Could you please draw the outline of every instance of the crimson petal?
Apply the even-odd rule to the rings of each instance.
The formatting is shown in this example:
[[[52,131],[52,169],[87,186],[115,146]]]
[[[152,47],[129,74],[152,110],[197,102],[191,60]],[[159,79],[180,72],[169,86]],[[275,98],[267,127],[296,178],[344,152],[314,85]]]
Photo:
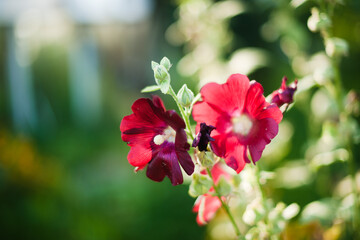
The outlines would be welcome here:
[[[250,155],[251,155],[253,163],[257,162],[259,160],[266,145],[270,143],[271,139],[272,139],[277,135],[278,131],[278,125],[274,119],[270,118],[266,118],[259,121],[259,129],[258,136],[261,136],[259,137],[254,139],[253,141],[249,146]]]

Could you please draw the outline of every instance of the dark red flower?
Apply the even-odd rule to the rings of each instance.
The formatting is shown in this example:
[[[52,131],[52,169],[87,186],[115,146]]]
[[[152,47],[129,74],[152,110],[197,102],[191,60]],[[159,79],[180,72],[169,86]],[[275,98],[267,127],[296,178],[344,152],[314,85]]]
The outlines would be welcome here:
[[[204,225],[208,223],[215,215],[217,211],[221,206],[222,205],[220,200],[219,199],[215,194],[213,187],[209,190],[209,192],[198,197],[195,202],[193,209],[193,212],[197,212],[198,213],[197,218],[196,220],[199,225]],[[214,165],[211,171],[212,176],[215,184],[218,184],[220,177],[221,176],[226,177],[224,178],[229,180],[231,176],[228,172],[224,170],[223,166],[225,166],[219,162],[218,163]],[[205,170],[200,173],[204,174],[207,174]],[[222,197],[222,200],[225,201],[225,197]]]
[[[211,125],[206,125],[205,123],[201,123],[200,126],[200,130],[198,134],[196,136],[192,144],[192,147],[198,147],[199,151],[205,151],[207,150],[207,146],[209,142],[210,141],[214,141],[214,139],[210,136],[211,132],[211,131],[215,129],[215,127]]]
[[[199,125],[202,121],[217,127],[210,135],[216,140],[210,143],[213,151],[218,156],[224,158],[227,165],[234,169],[239,173],[244,167],[246,162],[250,162],[248,158],[248,150],[254,163],[259,160],[265,147],[278,133],[278,125],[282,119],[282,114],[279,108],[274,104],[267,103],[263,94],[263,89],[261,85],[255,81],[250,82],[246,75],[234,74],[230,76],[225,84],[210,83],[205,85],[200,91],[202,96],[203,101],[196,103],[193,109],[193,115],[194,119],[198,124],[197,129],[199,129]]]
[[[135,170],[142,169],[148,165],[146,174],[152,180],[160,182],[167,176],[173,185],[177,185],[183,183],[183,178],[179,163],[188,175],[192,174],[194,170],[194,165],[190,156],[187,152],[191,146],[187,143],[187,137],[185,131],[185,124],[181,117],[173,110],[166,111],[162,101],[158,96],[154,96],[152,100],[144,98],[136,100],[132,106],[133,114],[124,117],[120,126],[120,130],[122,133],[122,140],[128,143],[131,148],[127,158],[130,164],[136,167]]]
[[[289,104],[293,102],[293,98],[294,94],[297,89],[297,83],[298,81],[296,80],[291,84],[288,86],[286,86],[287,78],[285,75],[282,80],[282,84],[280,88],[272,93],[272,98],[271,103],[275,103],[278,107],[280,107],[285,104]]]

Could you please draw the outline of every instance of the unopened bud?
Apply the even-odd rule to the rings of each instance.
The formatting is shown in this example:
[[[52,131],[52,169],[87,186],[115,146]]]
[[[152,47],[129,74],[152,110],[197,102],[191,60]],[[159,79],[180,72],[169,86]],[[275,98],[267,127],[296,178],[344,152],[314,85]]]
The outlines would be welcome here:
[[[160,60],[160,65],[164,66],[167,70],[171,70],[170,69],[172,65],[170,61],[167,57],[163,57],[161,61]]]
[[[151,62],[152,70],[155,71],[156,67],[160,65],[156,62],[153,61]]]
[[[154,68],[154,75],[155,81],[160,88],[161,92],[165,94],[167,93],[170,87],[170,76],[167,70],[164,66],[160,65],[152,64],[152,65]]]
[[[186,84],[185,83],[179,91],[177,95],[178,100],[183,107],[187,107],[190,106],[194,98],[194,95],[192,91],[188,88]]]
[[[347,42],[343,39],[339,38],[328,38],[326,42],[326,51],[327,55],[331,57],[344,56],[348,54],[348,46]]]

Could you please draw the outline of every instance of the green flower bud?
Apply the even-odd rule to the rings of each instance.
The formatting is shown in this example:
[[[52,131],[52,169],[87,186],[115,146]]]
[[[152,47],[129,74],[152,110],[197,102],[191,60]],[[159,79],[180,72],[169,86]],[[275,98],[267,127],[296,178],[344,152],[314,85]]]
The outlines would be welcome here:
[[[189,195],[193,197],[196,197],[204,194],[207,193],[212,186],[212,182],[209,176],[196,173],[194,173],[192,177],[193,177],[193,179],[190,185],[189,190]]]
[[[163,57],[161,61],[160,60],[160,65],[164,66],[168,71],[170,69],[172,65],[170,61],[167,57]]]
[[[170,85],[170,76],[167,70],[164,66],[160,65],[153,64],[154,68],[154,75],[155,81],[160,88],[161,92],[165,94],[169,91]]]
[[[190,106],[194,98],[194,95],[192,91],[188,88],[186,84],[185,83],[179,91],[177,95],[178,100],[183,107],[187,107]]]
[[[220,178],[217,185],[217,189],[220,195],[223,196],[229,195],[231,192],[232,188],[228,181],[223,177],[225,176],[220,176]]]
[[[157,66],[158,66],[160,65],[156,62],[152,61],[151,64],[153,72],[155,70]]]
[[[337,38],[328,38],[326,42],[326,49],[325,49],[328,56],[332,57],[343,56],[347,55],[349,50],[347,42],[343,39]]]

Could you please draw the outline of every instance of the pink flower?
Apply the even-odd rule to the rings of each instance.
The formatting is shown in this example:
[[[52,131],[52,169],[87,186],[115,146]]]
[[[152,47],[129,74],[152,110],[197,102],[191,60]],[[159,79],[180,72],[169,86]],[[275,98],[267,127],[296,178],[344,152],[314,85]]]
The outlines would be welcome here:
[[[232,168],[238,173],[245,167],[245,161],[249,163],[248,150],[254,163],[259,160],[265,147],[278,133],[278,125],[282,119],[282,113],[276,105],[267,103],[263,94],[263,89],[261,85],[255,81],[250,82],[246,75],[234,74],[230,76],[225,84],[210,83],[205,85],[200,91],[203,101],[196,103],[193,109],[193,119],[198,122],[197,129],[202,121],[217,128],[211,132],[211,137],[215,139],[211,144],[212,149],[217,156],[224,158],[227,165]]]
[[[215,194],[213,187],[209,190],[209,192],[198,197],[195,202],[193,209],[193,212],[197,212],[198,213],[197,218],[196,220],[199,225],[204,225],[206,224],[213,219],[217,211],[221,206],[222,205],[220,200],[219,199]],[[211,171],[213,179],[215,184],[218,184],[220,177],[220,176],[224,176],[228,181],[230,179],[231,175],[223,169],[222,165],[219,161],[218,163],[214,165]],[[202,171],[201,173],[206,175],[206,171]],[[222,197],[222,200],[225,201],[225,197]]]
[[[187,137],[185,131],[185,124],[181,117],[173,110],[166,111],[162,101],[158,96],[154,96],[152,100],[143,98],[136,100],[132,106],[133,114],[124,117],[119,128],[122,134],[122,140],[128,143],[131,148],[127,158],[130,164],[136,167],[135,170],[144,169],[148,164],[146,175],[152,180],[160,182],[167,176],[173,185],[177,185],[183,183],[183,178],[179,163],[188,175],[192,174],[194,170],[194,165],[190,156],[187,152],[191,146],[187,143]]]
[[[287,78],[285,75],[282,80],[282,84],[280,88],[272,93],[272,98],[271,102],[276,104],[279,108],[283,105],[285,104],[289,104],[293,102],[293,98],[294,94],[297,89],[297,83],[298,81],[296,80],[291,84],[288,86],[286,86]]]

